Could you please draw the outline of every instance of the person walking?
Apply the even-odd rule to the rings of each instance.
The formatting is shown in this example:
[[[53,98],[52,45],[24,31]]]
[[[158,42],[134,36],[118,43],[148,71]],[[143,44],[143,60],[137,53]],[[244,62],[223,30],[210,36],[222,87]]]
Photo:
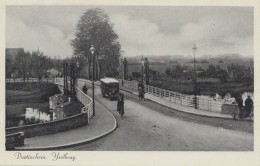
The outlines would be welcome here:
[[[142,87],[141,94],[141,99],[144,100],[145,93],[145,89],[143,85]]]
[[[82,89],[82,91],[86,94],[87,94],[88,88],[86,87],[86,83],[85,83]]]
[[[142,82],[138,84],[138,94],[139,100],[143,100],[144,98],[145,91],[144,87],[143,82]]]
[[[138,95],[140,101],[142,98],[142,89],[140,85],[138,88]]]
[[[122,119],[123,119],[124,113],[124,94],[120,92],[118,96],[117,108],[117,112],[120,114]]]

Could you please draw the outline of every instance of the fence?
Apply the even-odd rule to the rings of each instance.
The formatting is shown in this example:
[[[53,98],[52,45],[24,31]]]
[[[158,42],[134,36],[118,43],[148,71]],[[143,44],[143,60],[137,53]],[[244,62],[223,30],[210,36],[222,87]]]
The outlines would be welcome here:
[[[194,107],[195,105],[194,95],[187,95],[171,91],[152,86],[148,85],[144,85],[145,89],[145,92],[153,96],[159,97],[177,104],[184,105],[182,106]],[[204,110],[208,111],[221,112],[222,102],[223,101],[215,101],[214,99],[207,96],[197,96],[197,105],[198,109]],[[128,89],[134,90],[137,91],[138,89],[138,82],[134,81],[121,80],[120,78],[120,86],[122,86]]]
[[[91,118],[93,117],[93,103],[92,99],[88,96],[82,91],[77,87],[76,88],[76,96],[79,101],[85,106],[83,109],[83,111],[88,113],[88,117]]]
[[[50,78],[44,78],[40,80],[37,78],[21,79],[23,78],[18,78],[14,79],[6,79],[6,83],[13,83],[28,82],[46,82],[53,83],[54,79]]]
[[[91,98],[83,92],[80,88],[77,87],[75,88],[76,92],[76,96],[79,101],[85,106],[82,110],[83,112],[87,112],[88,113],[88,117],[91,118],[93,117],[93,102]],[[55,78],[54,83],[59,85],[63,86],[64,82],[63,83],[63,78]]]

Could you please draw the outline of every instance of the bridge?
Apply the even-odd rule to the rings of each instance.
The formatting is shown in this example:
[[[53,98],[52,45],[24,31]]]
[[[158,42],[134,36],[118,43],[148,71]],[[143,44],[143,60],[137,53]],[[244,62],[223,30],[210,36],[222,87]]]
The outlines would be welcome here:
[[[146,86],[146,101],[139,101],[136,93],[137,83],[120,80],[120,87],[125,95],[125,117],[123,121],[116,111],[116,101],[110,101],[106,98],[102,97],[98,82],[95,83],[96,116],[90,119],[91,124],[85,127],[81,130],[82,127],[61,133],[54,134],[49,136],[42,136],[35,138],[24,139],[27,144],[33,143],[38,143],[38,148],[44,146],[42,141],[53,138],[71,141],[63,144],[78,143],[71,147],[67,146],[60,147],[64,150],[126,150],[138,150],[142,151],[151,150],[168,150],[172,151],[189,150],[193,151],[200,150],[208,150],[212,151],[219,150],[253,150],[254,144],[253,137],[253,122],[243,121],[235,121],[229,116],[218,112],[220,107],[215,105],[210,107],[203,105],[199,106],[200,110],[194,110],[191,105],[192,101],[188,96],[183,96],[179,94],[153,87]],[[114,120],[109,113],[103,113],[108,110],[115,117],[118,128],[102,137],[94,139],[86,144],[81,140],[70,140],[72,136],[82,138],[86,130],[90,133],[98,132],[107,126],[113,126],[114,124],[110,123],[108,119]],[[77,86],[77,98],[86,106],[84,98],[81,94],[80,90],[85,83],[89,86],[89,91],[91,94],[91,86],[90,81],[83,79],[78,79]],[[62,86],[62,79],[56,79],[52,82]]]

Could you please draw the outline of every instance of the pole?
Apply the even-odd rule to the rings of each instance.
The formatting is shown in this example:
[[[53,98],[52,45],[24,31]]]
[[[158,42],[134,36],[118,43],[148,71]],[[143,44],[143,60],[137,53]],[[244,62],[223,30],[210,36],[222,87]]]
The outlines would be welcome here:
[[[196,70],[195,66],[196,68],[195,61],[195,53],[197,48],[195,44],[193,48],[194,52],[194,98],[195,96],[194,100],[195,104],[194,102],[195,109],[197,109],[197,101],[196,86]]]
[[[66,68],[66,63],[64,60],[63,69],[63,83],[64,81],[63,86],[63,91],[65,95],[66,85],[66,78],[65,80],[66,70],[65,72]]]
[[[92,92],[93,106],[93,118],[95,115],[95,106],[94,91],[94,79],[95,69],[94,71],[95,68],[94,63],[95,65],[94,61],[94,57],[95,59],[94,54],[93,52],[92,57],[92,68],[93,66],[92,75]]]

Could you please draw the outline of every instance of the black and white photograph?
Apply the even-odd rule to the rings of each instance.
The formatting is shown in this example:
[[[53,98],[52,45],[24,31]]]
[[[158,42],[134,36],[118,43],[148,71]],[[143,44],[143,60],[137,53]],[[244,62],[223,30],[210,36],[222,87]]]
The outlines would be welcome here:
[[[5,69],[3,73],[5,80],[3,84],[5,91],[4,116],[2,120],[4,124],[4,152],[11,152],[14,161],[36,159],[41,161],[45,159],[69,161],[73,162],[78,159],[74,152],[132,152],[255,152],[255,139],[254,115],[256,102],[254,69],[255,63],[254,40],[255,10],[253,6],[212,6],[134,5],[59,5],[55,4],[35,5],[19,5],[5,5],[5,34],[4,63]],[[47,156],[40,153],[25,153],[34,151],[51,152]]]

